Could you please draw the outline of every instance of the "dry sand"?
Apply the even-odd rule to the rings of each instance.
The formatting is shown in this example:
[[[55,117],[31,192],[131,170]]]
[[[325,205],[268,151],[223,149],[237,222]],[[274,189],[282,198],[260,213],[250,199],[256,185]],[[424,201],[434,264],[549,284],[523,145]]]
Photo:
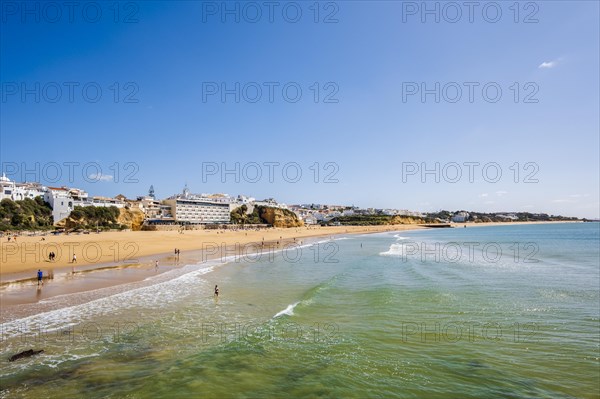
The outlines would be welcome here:
[[[151,276],[208,259],[212,259],[242,253],[247,255],[256,251],[281,248],[292,243],[307,243],[317,238],[345,234],[370,233],[419,229],[425,228],[417,225],[387,225],[383,226],[359,226],[313,227],[243,231],[221,230],[188,230],[182,234],[176,231],[158,232],[108,232],[96,234],[45,235],[43,241],[41,236],[18,236],[16,244],[12,238],[10,242],[4,236],[0,240],[0,323],[50,310],[62,306],[57,302],[39,302],[45,299],[80,292],[99,292],[98,289],[141,281]],[[56,276],[40,289],[36,281],[36,269],[42,269],[45,277]],[[532,224],[537,222],[491,223],[466,224],[468,228],[495,225]],[[48,261],[48,252],[56,252],[56,259],[52,262]],[[175,248],[181,249],[181,257],[175,257],[173,253]],[[452,227],[463,228],[464,223],[455,223]],[[73,252],[77,257],[77,263],[71,263]],[[88,295],[86,301],[95,298]],[[157,260],[160,267],[154,267]],[[260,246],[264,239],[265,247]]]
[[[344,234],[377,232],[416,229],[421,227],[414,225],[386,226],[343,226],[321,227],[279,228],[260,230],[187,230],[182,233],[175,231],[101,232],[103,233],[58,235],[46,234],[43,241],[41,236],[19,236],[16,241],[2,237],[0,245],[0,282],[6,282],[35,276],[35,272],[40,268],[46,276],[51,270],[59,272],[65,270],[100,267],[111,265],[137,263],[138,259],[153,255],[162,256],[173,254],[175,248],[181,249],[183,256],[186,251],[201,250],[213,251],[215,247],[234,247],[253,243],[285,241],[302,240],[303,238]],[[51,251],[57,255],[53,262],[48,261],[48,255]],[[72,262],[73,254],[76,254],[76,262]]]

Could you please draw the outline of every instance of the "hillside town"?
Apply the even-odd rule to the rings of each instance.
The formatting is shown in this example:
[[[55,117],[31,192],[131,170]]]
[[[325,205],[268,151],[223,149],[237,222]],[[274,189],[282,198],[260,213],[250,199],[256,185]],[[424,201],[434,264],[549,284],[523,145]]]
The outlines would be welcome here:
[[[191,226],[224,225],[232,223],[231,213],[241,207],[249,215],[258,207],[277,208],[293,212],[300,221],[306,226],[328,224],[332,225],[349,224],[386,224],[397,224],[390,220],[409,220],[432,223],[457,223],[499,221],[548,220],[555,218],[545,214],[526,214],[508,213],[480,214],[468,211],[425,213],[403,209],[390,209],[362,208],[352,205],[337,205],[316,203],[288,205],[271,198],[260,200],[250,196],[242,195],[232,196],[224,193],[200,194],[193,194],[186,185],[181,192],[161,200],[156,198],[153,186],[149,187],[148,194],[131,199],[123,195],[118,195],[114,197],[92,196],[82,189],[63,186],[59,187],[45,186],[36,182],[13,182],[3,174],[0,178],[0,201],[7,199],[14,201],[32,200],[39,197],[50,206],[53,224],[57,225],[69,217],[77,207],[115,208],[142,212],[144,226]]]

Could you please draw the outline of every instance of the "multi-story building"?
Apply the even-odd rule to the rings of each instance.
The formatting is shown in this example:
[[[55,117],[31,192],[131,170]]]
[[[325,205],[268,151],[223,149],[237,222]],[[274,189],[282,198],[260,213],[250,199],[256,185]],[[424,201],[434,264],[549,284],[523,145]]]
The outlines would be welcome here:
[[[117,199],[108,197],[94,196],[91,200],[83,201],[79,201],[75,203],[75,206],[86,206],[107,207],[114,206],[118,208],[122,208],[126,206],[126,204],[124,201]]]
[[[288,209],[288,207],[286,204],[278,203],[275,199],[271,198],[270,198],[260,201],[254,201],[253,204],[255,206],[263,206],[274,207],[284,209]]]
[[[0,178],[0,200],[7,198],[15,201],[19,201],[28,198],[33,199],[39,196],[43,196],[47,188],[38,183],[19,183],[9,180],[4,173]]]
[[[71,195],[66,187],[47,187],[44,197],[45,202],[49,203],[52,208],[52,212],[53,220],[55,224],[68,216],[74,208],[75,199]]]
[[[230,222],[230,201],[213,201],[203,197],[191,194],[186,185],[182,194],[171,197],[163,202],[165,205],[169,205],[171,209],[171,213],[176,223],[197,224],[221,224]]]
[[[318,223],[318,222],[317,218],[312,215],[309,214],[302,218],[303,222],[307,225],[314,225]]]
[[[144,213],[146,221],[150,223],[171,223],[175,221],[171,213],[171,206],[164,204],[150,196],[145,196],[143,197],[138,197],[136,201],[128,200],[127,202],[129,206],[140,210]]]
[[[209,224],[230,223],[230,207],[228,203],[209,202],[203,200],[180,197],[178,198],[165,200],[165,204],[170,205],[171,209],[171,213],[175,221],[178,222],[193,224]]]
[[[467,221],[469,217],[469,213],[468,213],[464,211],[460,211],[462,212],[458,212],[451,217],[452,222],[458,223],[462,223]]]

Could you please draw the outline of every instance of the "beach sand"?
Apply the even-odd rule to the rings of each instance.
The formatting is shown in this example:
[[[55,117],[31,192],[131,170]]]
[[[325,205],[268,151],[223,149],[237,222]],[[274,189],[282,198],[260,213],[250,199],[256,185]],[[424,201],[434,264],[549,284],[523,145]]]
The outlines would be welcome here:
[[[0,244],[0,299],[3,305],[0,309],[0,322],[39,312],[40,301],[73,293],[88,292],[135,282],[140,282],[152,276],[211,259],[224,259],[228,256],[242,254],[242,258],[250,254],[262,251],[280,250],[293,245],[308,244],[323,238],[346,234],[365,234],[390,231],[403,231],[427,228],[419,225],[387,225],[383,226],[346,226],[286,228],[276,228],[260,230],[187,230],[182,233],[175,231],[104,232],[100,233],[59,235],[31,236],[18,236],[16,241],[2,237]],[[497,225],[532,224],[538,222],[508,223],[467,223],[467,228]],[[36,271],[42,269],[45,281],[41,289],[37,288]],[[53,262],[48,260],[48,252],[54,252],[57,256]],[[464,228],[465,223],[454,223],[451,227]],[[174,255],[174,248],[179,248],[182,254],[178,257]],[[20,308],[24,304],[36,305],[31,308]],[[60,306],[45,301],[45,306]],[[78,261],[71,262],[74,253]]]
[[[218,247],[238,248],[252,244],[286,242],[299,242],[303,239],[313,237],[332,236],[342,234],[370,233],[419,229],[424,227],[417,225],[384,225],[380,226],[337,226],[321,227],[317,226],[293,228],[276,228],[256,230],[187,230],[182,233],[175,231],[141,231],[107,232],[84,234],[29,236],[24,234],[10,241],[5,237],[0,238],[0,283],[35,277],[36,271],[40,268],[46,276],[50,271],[87,270],[110,266],[140,263],[140,259],[155,255],[161,257],[173,254],[175,248],[181,249],[183,255],[187,251],[206,250],[212,252]],[[501,225],[563,223],[565,222],[508,222],[504,223],[451,223],[456,228]],[[48,261],[48,255],[51,251],[57,255],[53,261]],[[77,262],[72,262],[75,253]]]
[[[140,263],[140,259],[155,255],[161,257],[174,254],[174,248],[180,249],[183,257],[186,251],[206,250],[212,252],[217,248],[226,246],[232,249],[253,243],[259,244],[252,247],[257,248],[263,241],[271,243],[297,242],[309,237],[330,236],[342,234],[365,233],[414,229],[421,228],[415,225],[382,226],[342,226],[322,227],[276,228],[260,230],[188,230],[181,233],[177,231],[143,231],[107,232],[84,234],[55,235],[37,236],[20,236],[15,240],[8,241],[7,237],[2,237],[0,245],[0,282],[4,283],[21,279],[35,277],[36,270],[41,269],[46,276],[50,271],[56,272],[76,270],[85,270],[112,265]],[[47,259],[50,252],[55,252],[56,258],[52,262]],[[76,262],[72,262],[73,254],[76,254]]]

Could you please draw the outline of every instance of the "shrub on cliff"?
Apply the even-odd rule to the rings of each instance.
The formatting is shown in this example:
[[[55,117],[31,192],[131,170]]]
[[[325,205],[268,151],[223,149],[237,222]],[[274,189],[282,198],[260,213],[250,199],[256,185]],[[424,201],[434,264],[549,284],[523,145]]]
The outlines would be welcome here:
[[[118,218],[120,214],[120,209],[114,206],[104,207],[87,206],[85,207],[76,206],[65,221],[65,227],[68,229],[79,229],[83,228],[90,229],[94,229],[97,227],[102,229],[121,228],[121,226],[118,222]]]
[[[42,197],[37,197],[33,199],[28,198],[18,201],[13,201],[9,199],[3,199],[0,203],[0,230],[30,230],[49,229],[53,227],[52,209],[49,204],[44,201]]]

